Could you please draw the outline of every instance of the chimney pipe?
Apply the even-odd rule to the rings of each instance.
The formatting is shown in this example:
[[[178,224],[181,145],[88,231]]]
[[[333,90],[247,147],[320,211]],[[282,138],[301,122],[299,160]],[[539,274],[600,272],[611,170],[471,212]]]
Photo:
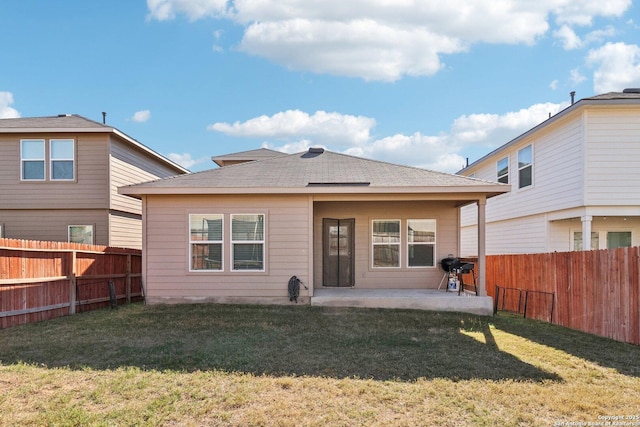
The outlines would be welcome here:
[[[106,124],[106,117],[107,113],[106,112],[102,112],[103,120],[103,124]]]
[[[575,102],[575,96],[576,92],[575,91],[571,91],[570,93],[571,99],[571,104],[572,106]]]

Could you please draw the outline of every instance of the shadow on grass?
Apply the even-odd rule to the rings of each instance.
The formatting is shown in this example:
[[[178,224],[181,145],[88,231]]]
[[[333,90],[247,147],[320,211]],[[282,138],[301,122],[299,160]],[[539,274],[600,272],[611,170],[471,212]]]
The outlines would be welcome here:
[[[540,321],[522,318],[512,314],[500,313],[491,321],[497,329],[525,338],[536,343],[557,349],[580,358],[597,364],[603,367],[612,368],[625,375],[640,377],[640,346],[619,342],[614,340]]]
[[[398,310],[338,309],[304,306],[264,306],[210,305],[148,306],[133,304],[115,310],[103,310],[0,331],[0,364],[26,363],[57,367],[108,369],[131,366],[149,370],[205,371],[214,370],[276,376],[320,376],[338,378],[353,377],[370,379],[411,381],[419,378],[463,380],[474,379],[532,381],[562,381],[557,375],[540,369],[498,349],[491,333],[492,318],[461,314]]]

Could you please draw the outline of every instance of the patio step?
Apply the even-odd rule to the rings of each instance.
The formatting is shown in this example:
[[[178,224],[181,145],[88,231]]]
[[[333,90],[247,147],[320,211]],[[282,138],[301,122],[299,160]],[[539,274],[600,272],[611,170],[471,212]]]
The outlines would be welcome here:
[[[459,312],[489,316],[493,314],[493,301],[491,297],[481,297],[470,294],[459,295],[455,292],[450,292],[427,289],[397,289],[393,290],[383,289],[326,288],[314,289],[314,294],[311,298],[311,306],[340,307],[385,308]]]

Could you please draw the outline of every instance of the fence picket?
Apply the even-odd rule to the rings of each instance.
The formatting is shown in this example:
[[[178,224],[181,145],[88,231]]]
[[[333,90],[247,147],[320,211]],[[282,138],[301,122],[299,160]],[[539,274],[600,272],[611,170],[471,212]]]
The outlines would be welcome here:
[[[29,241],[23,240],[0,238],[0,329],[26,323],[30,323],[108,306],[110,305],[108,281],[112,280],[115,285],[118,299],[125,302],[142,299],[141,271],[141,250],[56,242]]]
[[[545,254],[491,255],[487,257],[486,281],[488,294],[495,298],[496,286],[543,292],[553,292],[555,295],[553,323],[621,341],[640,345],[640,247],[628,247],[608,250],[582,251]],[[527,317],[548,321],[548,312],[545,304],[534,304],[527,308]],[[506,303],[516,303],[507,299]]]

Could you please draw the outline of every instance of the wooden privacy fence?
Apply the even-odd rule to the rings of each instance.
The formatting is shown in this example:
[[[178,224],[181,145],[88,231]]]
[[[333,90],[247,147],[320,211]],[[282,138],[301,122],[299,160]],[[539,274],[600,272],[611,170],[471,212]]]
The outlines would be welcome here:
[[[497,287],[533,291],[538,297],[528,299],[526,317],[549,321],[551,303],[553,312],[552,323],[625,342],[640,345],[640,247],[629,247],[607,250],[546,253],[542,254],[498,255],[486,256],[486,279],[487,293],[495,299]],[[512,312],[519,303],[522,307],[522,292],[501,292],[500,300]],[[549,300],[549,294],[554,294],[554,300]]]
[[[141,250],[56,242],[29,241],[10,239],[0,239],[0,329],[20,324],[25,324],[104,307],[111,304],[114,291],[118,302],[140,300],[143,296],[141,273]]]

